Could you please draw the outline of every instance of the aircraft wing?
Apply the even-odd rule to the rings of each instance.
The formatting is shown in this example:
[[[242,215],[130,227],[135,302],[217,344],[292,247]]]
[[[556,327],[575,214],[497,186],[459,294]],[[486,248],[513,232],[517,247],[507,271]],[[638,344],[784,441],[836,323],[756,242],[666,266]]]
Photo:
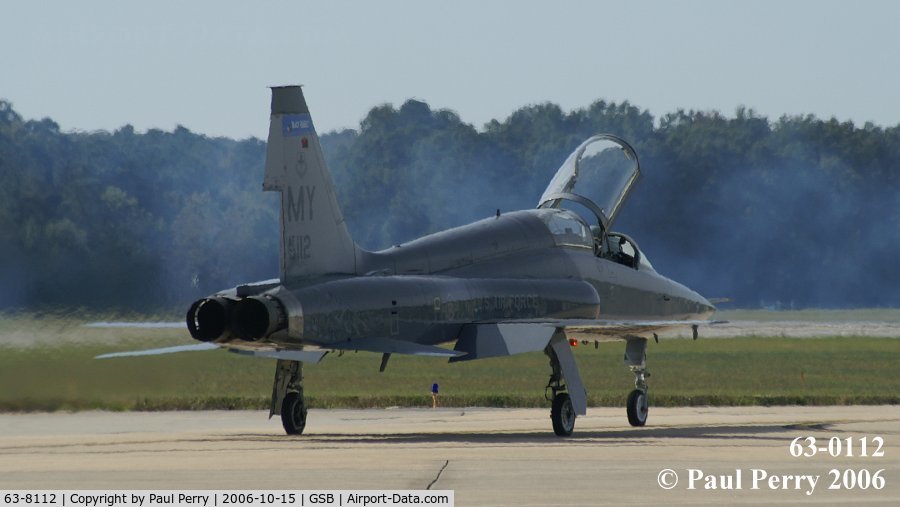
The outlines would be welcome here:
[[[439,347],[386,338],[380,338],[374,337],[357,340],[348,340],[343,342],[331,343],[321,346],[324,348],[338,350],[354,350],[392,354],[392,353],[421,356],[444,357],[449,357],[453,358],[463,353]]]
[[[449,360],[453,362],[511,355],[544,350],[557,329],[563,329],[569,338],[611,340],[624,340],[653,337],[654,333],[669,329],[715,324],[722,321],[694,320],[659,320],[651,321],[629,320],[565,319],[542,319],[530,321],[518,321],[503,323],[480,323],[463,325],[455,349],[460,355]]]
[[[496,323],[470,324],[463,325],[455,348],[459,355],[450,359],[450,362],[464,361],[494,357],[499,357],[544,350],[550,341],[558,326],[549,322],[535,322]]]
[[[150,356],[174,353],[213,350],[222,348],[230,352],[248,356],[314,363],[318,363],[328,352],[323,350],[288,350],[266,349],[250,349],[221,346],[213,343],[206,342],[202,343],[133,351],[118,352],[99,355],[94,359],[104,359],[124,357]]]
[[[231,352],[250,356],[318,363],[329,350],[357,350],[373,352],[450,358],[451,362],[513,355],[544,350],[556,329],[564,329],[568,338],[583,339],[620,340],[651,337],[657,332],[669,329],[721,324],[726,321],[692,320],[659,320],[651,321],[629,320],[570,319],[540,319],[534,320],[494,323],[476,323],[463,325],[454,350],[428,345],[386,338],[370,338],[323,345],[324,350],[293,350],[265,349],[223,346],[212,343],[200,343],[134,351],[118,352],[99,355],[95,359],[144,356],[225,348]],[[113,323],[118,327],[122,323]]]
[[[697,320],[598,320],[569,320],[560,322],[568,335],[572,338],[610,340],[614,340],[655,337],[656,333],[668,330],[689,328],[693,330],[696,340],[698,327],[721,323],[721,321]]]
[[[296,361],[315,364],[320,362],[321,360],[328,352],[323,350],[281,350],[255,349],[244,349],[228,348],[229,352],[235,353],[241,355],[274,359]]]
[[[164,322],[160,321],[154,322],[113,321],[99,321],[83,324],[82,327],[91,328],[125,328],[148,329],[186,329],[185,322]]]
[[[182,352],[211,350],[219,348],[216,344],[210,343],[200,343],[196,344],[175,346],[135,351],[129,351],[103,354],[95,357],[95,359],[103,359],[121,357],[148,356]]]

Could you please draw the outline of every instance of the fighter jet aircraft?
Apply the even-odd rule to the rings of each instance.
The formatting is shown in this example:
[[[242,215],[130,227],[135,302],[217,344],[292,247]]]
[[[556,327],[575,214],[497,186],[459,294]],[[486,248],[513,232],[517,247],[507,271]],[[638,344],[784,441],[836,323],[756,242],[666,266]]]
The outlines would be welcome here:
[[[553,432],[563,437],[573,433],[576,416],[586,414],[587,395],[571,349],[574,340],[624,340],[624,361],[634,374],[636,387],[627,398],[627,419],[633,426],[644,426],[648,415],[646,356],[647,339],[674,326],[693,326],[694,332],[715,310],[703,296],[657,273],[634,239],[610,228],[641,173],[637,154],[627,142],[613,135],[595,135],[576,148],[559,169],[533,209],[503,213],[373,253],[357,246],[348,232],[305,98],[299,86],[273,87],[263,190],[281,193],[281,247],[279,279],[241,285],[198,300],[189,307],[186,320],[191,336],[201,344],[130,353],[109,354],[103,357],[223,348],[242,354],[277,359],[269,417],[279,413],[287,434],[302,434],[307,419],[302,370],[303,363],[318,363],[328,352],[353,350],[382,353],[382,372],[392,354],[443,357],[455,362],[542,351],[549,357],[551,375],[546,390],[550,403]]]

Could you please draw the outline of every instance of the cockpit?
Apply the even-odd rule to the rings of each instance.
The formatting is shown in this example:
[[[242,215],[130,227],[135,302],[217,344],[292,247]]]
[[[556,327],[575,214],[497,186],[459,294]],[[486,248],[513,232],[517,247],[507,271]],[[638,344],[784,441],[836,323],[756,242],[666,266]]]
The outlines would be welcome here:
[[[540,217],[544,222],[551,233],[557,246],[574,247],[578,248],[593,249],[594,241],[591,230],[577,214],[567,210],[548,209],[538,211]]]
[[[595,255],[632,268],[652,267],[634,240],[625,234],[611,231],[610,227],[618,214],[624,202],[640,176],[640,166],[636,153],[628,143],[615,136],[604,134],[591,137],[573,152],[559,169],[541,197],[538,208],[548,212],[540,214],[553,235],[557,245],[592,249]],[[584,219],[576,213],[562,207],[564,202],[576,204],[591,211],[598,224],[588,227]]]

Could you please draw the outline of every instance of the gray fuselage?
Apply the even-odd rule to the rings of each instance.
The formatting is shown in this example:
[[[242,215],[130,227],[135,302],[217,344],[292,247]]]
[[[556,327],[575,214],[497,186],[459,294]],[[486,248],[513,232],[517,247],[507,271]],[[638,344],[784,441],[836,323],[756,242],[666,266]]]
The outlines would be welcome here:
[[[712,306],[699,294],[657,273],[648,263],[639,263],[636,268],[598,256],[589,240],[567,233],[553,234],[547,220],[566,211],[551,209],[512,212],[437,233],[378,252],[357,251],[357,274],[272,289],[269,293],[284,300],[292,318],[289,333],[273,333],[266,341],[296,346],[306,344],[324,346],[373,337],[381,337],[426,344],[437,344],[456,340],[463,324],[499,322],[579,322],[587,320],[620,321],[664,321],[702,319],[713,312]]]

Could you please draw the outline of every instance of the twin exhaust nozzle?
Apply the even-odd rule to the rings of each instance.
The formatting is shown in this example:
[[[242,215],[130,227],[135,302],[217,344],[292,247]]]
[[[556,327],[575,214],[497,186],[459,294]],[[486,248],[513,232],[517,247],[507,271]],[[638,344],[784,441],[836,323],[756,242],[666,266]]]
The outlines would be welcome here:
[[[252,296],[237,300],[221,297],[213,297],[201,299],[193,303],[187,313],[186,319],[189,332],[194,339],[204,342],[223,342],[234,340],[257,341],[287,327],[286,315],[282,304],[276,299],[266,296]]]

